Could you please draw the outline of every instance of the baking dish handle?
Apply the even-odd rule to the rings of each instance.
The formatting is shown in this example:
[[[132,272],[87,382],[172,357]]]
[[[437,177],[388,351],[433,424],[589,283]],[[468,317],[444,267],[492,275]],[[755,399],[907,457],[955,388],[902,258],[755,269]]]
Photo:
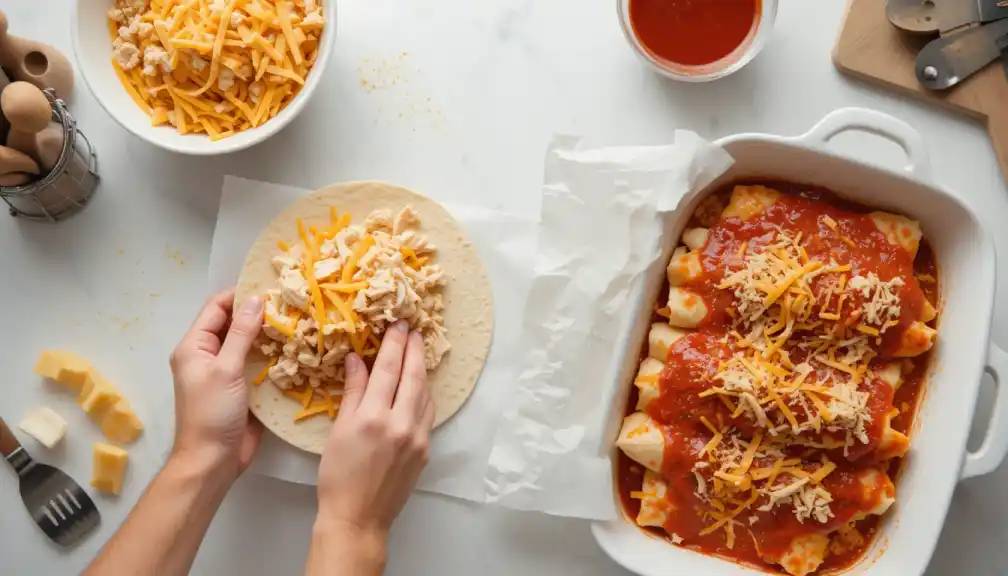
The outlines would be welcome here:
[[[996,389],[993,411],[986,435],[980,448],[975,452],[967,452],[960,479],[965,479],[989,473],[998,467],[1008,453],[1008,354],[991,342],[989,351],[986,369],[994,378]]]
[[[904,169],[920,181],[931,181],[931,169],[929,157],[921,135],[907,123],[892,116],[866,108],[849,107],[839,109],[830,113],[805,134],[797,137],[798,141],[815,148],[826,149],[829,141],[841,133],[852,131],[869,133],[889,140],[900,146],[908,158],[909,164]]]

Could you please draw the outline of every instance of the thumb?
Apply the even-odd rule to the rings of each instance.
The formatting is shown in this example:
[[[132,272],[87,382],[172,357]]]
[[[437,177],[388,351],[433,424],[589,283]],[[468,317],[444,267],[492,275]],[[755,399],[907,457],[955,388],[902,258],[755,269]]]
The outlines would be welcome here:
[[[262,324],[263,305],[261,299],[255,296],[246,300],[233,315],[232,322],[218,356],[219,361],[229,368],[238,371],[243,367],[247,356],[255,339],[261,330]]]
[[[363,397],[369,377],[367,368],[362,359],[354,353],[348,353],[345,360],[346,382],[337,420],[349,417],[355,412]]]

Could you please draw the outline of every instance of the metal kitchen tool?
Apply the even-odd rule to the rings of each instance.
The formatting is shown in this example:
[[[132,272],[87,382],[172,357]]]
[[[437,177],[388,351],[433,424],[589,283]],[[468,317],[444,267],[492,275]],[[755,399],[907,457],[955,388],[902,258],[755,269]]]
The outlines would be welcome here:
[[[2,418],[0,418],[0,452],[19,476],[22,500],[38,526],[48,537],[60,546],[71,546],[93,530],[100,523],[100,515],[93,501],[78,484],[63,472],[53,467],[35,462],[12,433]]]
[[[1001,51],[998,42],[1001,37],[1008,35],[1008,18],[984,25],[973,27],[960,32],[944,36],[929,43],[918,54],[915,66],[916,75],[923,86],[933,90],[941,90],[951,87],[980,70],[1001,56]]]
[[[1008,18],[1008,3],[1003,0],[888,0],[886,6],[886,16],[894,26],[908,32],[922,34],[944,34],[964,26],[985,23]]]
[[[1008,0],[887,0],[886,17],[896,28],[915,34],[932,34],[941,33],[941,37],[928,43],[918,54],[915,64],[915,74],[922,86],[930,90],[943,90],[954,86],[982,69],[1002,55],[1003,51],[1002,37],[1008,36]]]
[[[7,203],[11,215],[36,220],[60,221],[80,211],[92,197],[98,185],[97,156],[90,142],[81,131],[76,128],[76,123],[62,100],[55,97],[51,90],[45,90],[45,94],[52,108],[52,121],[59,124],[63,131],[63,143],[57,160],[47,173],[39,179],[20,186],[10,187],[0,186],[0,199]]]
[[[1008,36],[1002,36],[997,39],[996,42],[997,47],[1001,55],[1002,67],[1006,78],[1008,78]]]

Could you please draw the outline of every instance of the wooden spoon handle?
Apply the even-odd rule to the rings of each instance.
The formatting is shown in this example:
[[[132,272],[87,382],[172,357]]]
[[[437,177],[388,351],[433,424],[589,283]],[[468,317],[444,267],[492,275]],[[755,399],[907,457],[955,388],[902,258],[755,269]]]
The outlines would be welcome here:
[[[21,447],[20,443],[8,427],[2,418],[0,418],[0,454],[5,458],[9,456],[15,451]]]

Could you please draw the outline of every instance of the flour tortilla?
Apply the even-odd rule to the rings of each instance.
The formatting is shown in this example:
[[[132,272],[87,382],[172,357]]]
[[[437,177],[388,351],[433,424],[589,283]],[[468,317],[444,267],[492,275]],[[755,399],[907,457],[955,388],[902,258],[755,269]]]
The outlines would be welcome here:
[[[299,242],[296,220],[301,217],[305,226],[314,225],[320,228],[330,224],[330,206],[334,206],[340,214],[350,212],[353,224],[363,224],[369,214],[377,209],[388,208],[394,217],[404,206],[411,205],[420,216],[420,230],[437,248],[433,262],[441,265],[448,277],[447,285],[442,290],[447,337],[452,347],[435,370],[427,373],[436,407],[435,426],[439,426],[458,411],[474,389],[489,351],[493,326],[492,292],[484,267],[475,248],[469,241],[457,221],[441,206],[428,198],[403,188],[379,182],[352,182],[321,189],[299,200],[280,213],[261,233],[247,255],[239,280],[235,300],[236,308],[249,297],[263,294],[277,286],[277,275],[270,261],[279,251],[278,240],[293,245]],[[322,454],[333,422],[323,415],[295,423],[292,418],[303,408],[268,380],[257,386],[252,383],[266,365],[267,360],[255,346],[246,364],[246,380],[250,388],[250,408],[269,430],[288,443],[310,453]]]

